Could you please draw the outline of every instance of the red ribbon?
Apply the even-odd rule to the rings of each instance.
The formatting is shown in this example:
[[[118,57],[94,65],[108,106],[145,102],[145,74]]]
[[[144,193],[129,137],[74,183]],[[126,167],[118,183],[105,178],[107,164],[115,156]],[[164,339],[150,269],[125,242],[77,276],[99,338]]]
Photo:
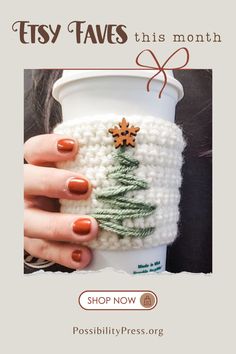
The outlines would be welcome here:
[[[136,58],[136,64],[141,67],[148,69],[158,70],[157,71],[148,81],[147,84],[147,90],[149,93],[150,89],[150,85],[153,79],[159,75],[161,73],[163,73],[164,78],[164,82],[162,87],[159,93],[159,98],[161,98],[162,93],[167,83],[167,76],[166,71],[169,70],[180,70],[186,66],[188,64],[189,60],[189,52],[187,48],[183,47],[181,47],[171,54],[167,60],[161,66],[155,55],[150,49],[146,49],[140,52]],[[184,51],[186,54],[186,59],[184,64],[180,66],[176,67],[166,67],[166,65],[179,51]],[[145,52],[150,53],[156,65],[155,66],[151,66],[144,64],[140,63],[139,59]]]

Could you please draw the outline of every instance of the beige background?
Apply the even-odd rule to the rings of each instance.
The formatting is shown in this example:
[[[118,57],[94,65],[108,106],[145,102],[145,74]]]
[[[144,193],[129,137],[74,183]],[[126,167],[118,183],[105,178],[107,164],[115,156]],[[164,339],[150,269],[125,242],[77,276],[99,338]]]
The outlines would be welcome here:
[[[147,0],[142,2],[126,1],[113,2],[109,1],[69,1],[63,2],[41,0],[40,2],[26,1],[6,1],[1,16],[1,96],[2,100],[1,127],[1,235],[2,239],[1,256],[1,305],[2,339],[1,344],[7,353],[19,352],[30,353],[78,353],[107,352],[118,353],[127,347],[136,353],[144,353],[148,350],[163,353],[179,352],[190,353],[221,351],[232,352],[233,336],[233,326],[230,322],[235,297],[232,290],[232,283],[235,278],[234,264],[235,238],[235,205],[233,195],[235,180],[234,164],[235,118],[235,91],[233,79],[235,72],[235,39],[233,35],[234,13],[232,6],[233,1],[192,1],[160,2]],[[152,48],[163,59],[181,45],[166,42],[159,44],[137,44],[131,37],[135,31],[153,32],[170,34],[174,32],[191,33],[219,32],[222,36],[223,43],[187,44],[191,55],[189,66],[193,68],[213,68],[214,77],[214,194],[214,275],[191,274],[142,276],[136,277],[115,273],[102,272],[95,274],[54,275],[56,274],[24,276],[22,270],[23,168],[22,164],[23,118],[23,68],[50,68],[88,66],[133,66],[135,57],[141,49]],[[24,45],[19,43],[17,34],[11,31],[11,24],[17,20],[29,20],[33,23],[61,23],[64,29],[71,20],[85,20],[89,23],[126,23],[130,40],[124,45],[111,46],[107,45],[76,45],[72,34],[63,31],[55,45]],[[77,306],[77,297],[83,289],[151,289],[159,295],[159,304],[153,311],[129,312],[85,312]],[[80,327],[107,326],[147,327],[164,328],[165,333],[162,338],[151,336],[125,336],[121,337],[105,336],[71,336],[73,324]]]

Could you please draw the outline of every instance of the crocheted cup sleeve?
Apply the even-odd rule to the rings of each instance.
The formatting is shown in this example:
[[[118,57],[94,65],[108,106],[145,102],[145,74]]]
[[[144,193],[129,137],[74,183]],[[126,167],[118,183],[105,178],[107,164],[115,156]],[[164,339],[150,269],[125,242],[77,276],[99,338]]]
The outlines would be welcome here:
[[[82,215],[92,215],[97,219],[100,227],[97,239],[86,244],[93,249],[110,250],[125,250],[155,247],[173,242],[177,235],[177,225],[179,217],[179,209],[181,178],[181,168],[183,160],[182,154],[185,144],[181,129],[175,124],[160,118],[149,116],[124,116],[129,124],[139,128],[134,147],[121,147],[115,148],[113,135],[109,132],[110,127],[118,126],[123,117],[119,115],[108,114],[104,116],[96,115],[75,119],[61,123],[54,129],[54,133],[67,135],[77,140],[79,144],[79,152],[74,160],[58,163],[57,167],[77,172],[84,175],[91,181],[93,188],[92,194],[88,200],[76,201],[60,199],[61,212]]]

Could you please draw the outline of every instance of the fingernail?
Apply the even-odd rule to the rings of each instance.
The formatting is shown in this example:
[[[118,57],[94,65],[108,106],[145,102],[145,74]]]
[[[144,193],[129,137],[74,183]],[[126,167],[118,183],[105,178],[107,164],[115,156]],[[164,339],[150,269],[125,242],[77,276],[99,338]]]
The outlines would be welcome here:
[[[89,185],[87,180],[80,178],[71,178],[68,184],[68,188],[71,193],[78,194],[84,194],[88,192]]]
[[[72,257],[73,261],[78,262],[82,261],[81,260],[82,255],[82,251],[80,250],[76,250],[72,252]]]
[[[71,152],[73,149],[75,145],[75,141],[72,139],[60,139],[57,143],[57,148],[59,152]]]
[[[73,225],[73,232],[80,235],[88,235],[91,230],[91,220],[88,218],[81,218],[77,220],[76,220]]]

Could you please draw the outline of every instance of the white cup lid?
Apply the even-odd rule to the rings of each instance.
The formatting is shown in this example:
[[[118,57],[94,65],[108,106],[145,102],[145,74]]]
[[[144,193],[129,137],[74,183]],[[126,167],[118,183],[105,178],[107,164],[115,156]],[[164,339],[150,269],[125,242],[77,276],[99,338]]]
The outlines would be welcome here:
[[[128,70],[120,69],[88,69],[64,69],[62,77],[54,83],[53,90],[53,94],[54,98],[58,100],[59,92],[64,85],[68,83],[76,81],[82,79],[98,77],[105,77],[109,76],[113,77],[117,76],[132,77],[137,77],[137,78],[141,77],[147,79],[151,78],[155,73],[156,70],[134,69],[133,70],[127,69]],[[167,85],[171,85],[177,90],[178,94],[178,101],[182,99],[184,95],[183,86],[178,80],[174,78],[173,71],[171,70],[166,71],[167,79]],[[162,72],[153,79],[159,81],[164,82],[164,76]]]

